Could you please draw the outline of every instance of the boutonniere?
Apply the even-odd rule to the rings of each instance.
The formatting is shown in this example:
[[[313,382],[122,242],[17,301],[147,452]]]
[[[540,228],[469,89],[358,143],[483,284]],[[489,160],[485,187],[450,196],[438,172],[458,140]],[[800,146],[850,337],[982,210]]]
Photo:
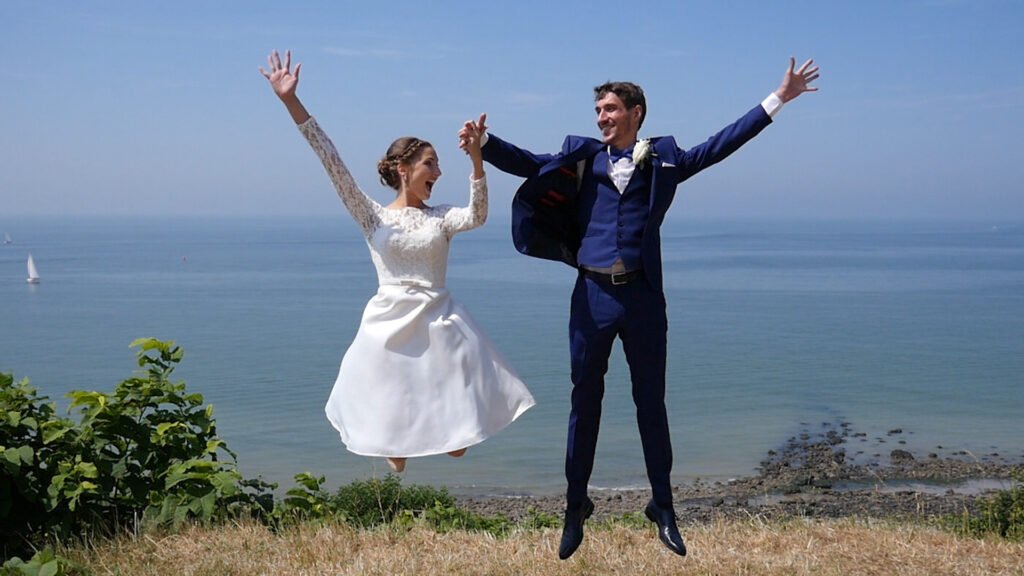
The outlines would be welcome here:
[[[643,139],[636,142],[632,155],[633,162],[638,168],[643,168],[644,163],[651,157],[651,143],[650,139]]]

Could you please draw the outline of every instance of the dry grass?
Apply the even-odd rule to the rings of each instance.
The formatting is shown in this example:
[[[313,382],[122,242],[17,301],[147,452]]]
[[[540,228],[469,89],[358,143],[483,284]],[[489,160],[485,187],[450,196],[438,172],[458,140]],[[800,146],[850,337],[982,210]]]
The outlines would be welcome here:
[[[330,575],[572,575],[610,574],[751,576],[772,575],[848,576],[853,575],[962,575],[967,576],[1024,575],[1024,543],[961,538],[935,529],[911,525],[855,520],[771,523],[756,520],[722,521],[683,530],[691,554],[683,559],[662,548],[652,529],[631,528],[623,525],[590,528],[580,549],[568,562],[556,559],[559,530],[521,531],[500,540],[485,534],[461,532],[441,534],[428,528],[357,530],[345,526],[301,527],[276,535],[255,524],[207,529],[194,528],[180,534],[163,537],[128,537],[61,552],[87,565],[96,575],[181,575],[185,576]]]

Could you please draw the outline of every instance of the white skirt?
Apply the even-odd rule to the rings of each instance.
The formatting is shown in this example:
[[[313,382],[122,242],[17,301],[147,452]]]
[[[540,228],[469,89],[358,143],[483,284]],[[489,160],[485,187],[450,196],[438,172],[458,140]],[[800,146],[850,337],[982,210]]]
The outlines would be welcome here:
[[[324,410],[349,451],[366,456],[411,457],[441,454],[478,444],[507,426],[535,403],[530,392],[465,309],[450,297],[448,290],[401,285],[382,285],[366,306],[356,337],[342,359],[339,374]]]

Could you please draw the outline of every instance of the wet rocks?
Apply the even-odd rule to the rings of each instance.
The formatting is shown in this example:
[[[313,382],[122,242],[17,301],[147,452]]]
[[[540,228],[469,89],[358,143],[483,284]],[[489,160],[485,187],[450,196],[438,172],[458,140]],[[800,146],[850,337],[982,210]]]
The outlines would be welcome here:
[[[710,483],[699,480],[674,487],[675,509],[682,523],[706,522],[719,517],[744,517],[759,516],[767,518],[803,517],[820,518],[861,517],[923,519],[974,511],[982,495],[957,493],[951,490],[898,490],[891,488],[907,481],[952,483],[975,479],[1006,479],[1024,473],[1024,454],[1016,461],[994,454],[976,458],[964,450],[944,457],[933,451],[918,459],[907,449],[892,449],[886,464],[879,453],[866,460],[863,451],[847,452],[844,444],[852,438],[862,442],[869,434],[852,430],[852,425],[844,422],[837,426],[824,422],[820,431],[805,430],[780,447],[767,453],[754,476]],[[460,506],[484,515],[502,514],[516,521],[537,513],[551,514],[560,518],[564,510],[564,496],[558,495],[511,498],[460,498]],[[596,520],[630,514],[641,515],[650,495],[649,490],[617,490],[592,493]],[[888,430],[890,436],[905,433],[901,427]]]
[[[900,449],[895,449],[890,452],[890,462],[894,465],[904,464],[915,461],[914,456],[908,451]]]

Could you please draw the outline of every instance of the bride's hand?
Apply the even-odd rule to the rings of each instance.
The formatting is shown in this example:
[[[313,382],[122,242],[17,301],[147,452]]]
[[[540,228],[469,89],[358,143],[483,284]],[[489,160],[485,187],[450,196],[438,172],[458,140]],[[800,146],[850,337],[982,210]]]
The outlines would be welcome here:
[[[301,63],[297,63],[293,72],[291,69],[291,57],[290,50],[286,51],[283,65],[279,53],[275,50],[268,57],[268,62],[269,72],[260,67],[259,71],[266,77],[275,93],[279,98],[284,99],[295,95],[298,82]]]

